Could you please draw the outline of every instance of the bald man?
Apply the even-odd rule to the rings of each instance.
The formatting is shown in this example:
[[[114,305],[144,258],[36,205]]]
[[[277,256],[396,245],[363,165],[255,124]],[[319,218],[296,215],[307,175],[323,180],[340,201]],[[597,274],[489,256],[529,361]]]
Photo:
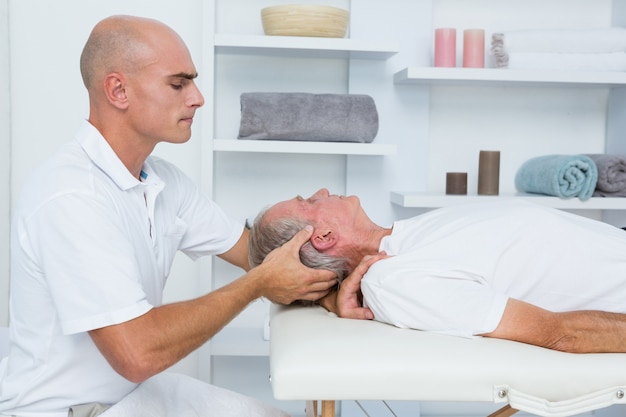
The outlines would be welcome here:
[[[298,249],[310,236],[311,230],[305,230],[254,269],[250,269],[247,259],[247,229],[229,217],[177,168],[151,154],[158,142],[185,143],[190,137],[194,114],[205,102],[195,83],[197,72],[184,42],[170,27],[151,19],[115,15],[96,24],[81,54],[80,67],[90,102],[89,119],[83,123],[75,137],[33,173],[25,185],[13,216],[11,249],[10,354],[0,364],[0,415],[51,417],[93,415],[124,398],[142,382],[160,373],[205,343],[254,300],[262,296],[279,303],[289,303],[297,299],[314,300],[326,295],[337,279],[333,273],[306,268],[299,262]],[[232,283],[192,300],[162,306],[163,290],[177,250],[194,259],[214,254],[248,272]],[[254,402],[241,400],[251,415],[281,415]],[[211,415],[242,415],[227,402],[226,409],[212,408]]]

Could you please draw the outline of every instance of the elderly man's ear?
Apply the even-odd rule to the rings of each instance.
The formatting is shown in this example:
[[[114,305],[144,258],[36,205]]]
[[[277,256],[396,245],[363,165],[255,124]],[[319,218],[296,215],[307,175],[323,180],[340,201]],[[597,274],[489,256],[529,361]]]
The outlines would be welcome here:
[[[320,252],[324,252],[328,250],[334,246],[337,242],[337,235],[329,229],[316,229],[313,235],[310,240],[314,248]]]

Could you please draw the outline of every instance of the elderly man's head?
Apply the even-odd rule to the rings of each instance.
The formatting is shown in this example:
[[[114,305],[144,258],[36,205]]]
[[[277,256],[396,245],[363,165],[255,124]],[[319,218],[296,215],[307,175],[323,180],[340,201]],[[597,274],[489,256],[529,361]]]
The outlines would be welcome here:
[[[349,273],[349,261],[345,255],[349,253],[350,237],[356,223],[366,217],[363,212],[358,198],[354,196],[348,197],[330,194],[327,189],[322,189],[306,199],[299,196],[276,204],[260,213],[255,220],[251,230],[249,242],[250,262],[253,267],[260,264],[271,251],[291,239],[296,233],[307,225],[313,226],[314,230],[312,237],[301,249],[300,253],[302,262],[306,265],[313,268],[334,270],[341,279]]]

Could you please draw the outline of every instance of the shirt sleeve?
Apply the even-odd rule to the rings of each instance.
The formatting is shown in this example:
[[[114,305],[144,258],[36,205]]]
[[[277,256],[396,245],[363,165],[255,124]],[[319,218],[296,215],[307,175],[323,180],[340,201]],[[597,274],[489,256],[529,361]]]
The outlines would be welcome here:
[[[493,291],[482,283],[479,277],[472,277],[469,273],[447,269],[445,275],[432,265],[422,265],[418,267],[407,267],[393,262],[393,258],[385,261],[381,261],[372,266],[361,283],[361,287],[366,305],[373,311],[376,320],[384,322],[400,327],[450,334],[467,337],[492,331],[497,327],[506,306],[508,297]]]
[[[177,249],[181,251],[194,260],[206,255],[218,255],[226,252],[234,246],[242,235],[244,227],[243,223],[232,218],[216,203],[208,196],[200,190],[198,186],[177,167],[159,158],[151,157],[150,161],[158,170],[160,175],[168,185],[164,189],[160,204],[176,204],[178,207],[171,207],[168,211],[177,213],[178,217],[176,229],[169,232],[180,234],[181,238]]]

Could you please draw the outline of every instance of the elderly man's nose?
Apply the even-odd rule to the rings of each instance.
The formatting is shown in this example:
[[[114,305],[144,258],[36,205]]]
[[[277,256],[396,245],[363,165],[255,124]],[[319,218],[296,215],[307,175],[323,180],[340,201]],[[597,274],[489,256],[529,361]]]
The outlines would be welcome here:
[[[329,193],[328,189],[324,188],[323,188],[319,190],[315,193],[315,196],[320,197],[326,197],[330,194]]]

